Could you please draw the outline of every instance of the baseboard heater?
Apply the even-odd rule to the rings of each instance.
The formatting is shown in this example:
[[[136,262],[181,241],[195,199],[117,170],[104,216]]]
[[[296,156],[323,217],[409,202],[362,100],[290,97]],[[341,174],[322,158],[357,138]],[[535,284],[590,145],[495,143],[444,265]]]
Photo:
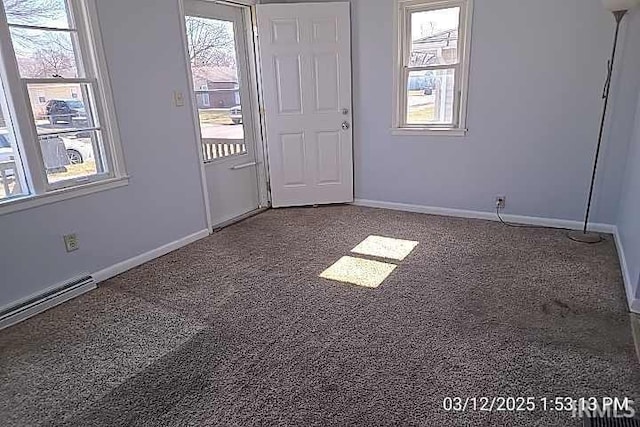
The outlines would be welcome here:
[[[38,314],[96,288],[97,284],[92,276],[85,276],[71,281],[34,296],[4,310],[0,311],[0,330],[16,324]]]

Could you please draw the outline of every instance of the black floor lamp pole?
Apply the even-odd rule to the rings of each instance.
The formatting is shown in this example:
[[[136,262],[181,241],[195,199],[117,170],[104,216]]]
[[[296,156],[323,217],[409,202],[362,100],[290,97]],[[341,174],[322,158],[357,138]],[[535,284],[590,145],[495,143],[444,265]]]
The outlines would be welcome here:
[[[604,102],[598,140],[594,160],[593,169],[583,229],[582,232],[570,232],[569,237],[573,240],[585,243],[597,243],[603,239],[598,233],[588,233],[588,225],[591,211],[593,195],[594,191],[597,174],[597,170],[601,148],[605,127],[612,78],[618,42],[620,26],[623,18],[627,12],[626,10],[612,12],[616,20],[616,27],[611,57],[608,64],[608,70],[603,95]]]

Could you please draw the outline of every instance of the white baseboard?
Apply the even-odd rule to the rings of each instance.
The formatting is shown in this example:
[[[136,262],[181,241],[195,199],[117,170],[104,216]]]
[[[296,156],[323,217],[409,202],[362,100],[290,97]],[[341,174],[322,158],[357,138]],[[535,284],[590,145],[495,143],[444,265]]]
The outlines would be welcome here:
[[[64,288],[64,284],[58,284],[28,297],[15,302],[7,306],[0,308],[0,313],[8,310],[12,307],[19,307],[27,302],[31,302],[28,307],[14,314],[10,314],[5,318],[0,320],[0,330],[18,323],[97,288],[97,283],[104,281],[154,259],[160,257],[196,241],[206,237],[210,234],[208,230],[203,230],[173,242],[101,270],[88,277],[90,282],[59,294],[52,294],[55,290]]]
[[[208,230],[203,230],[152,250],[121,262],[94,273],[93,276],[96,282],[99,283],[116,276],[152,260],[158,258],[208,236],[210,234]]]
[[[630,274],[622,240],[617,227],[614,236],[618,254],[623,277],[628,304],[631,312],[640,314],[640,299],[635,298],[634,282]]]
[[[400,203],[355,199],[354,205],[404,211],[436,215],[499,221],[495,213],[424,206]],[[636,299],[633,291],[634,283],[630,275],[622,243],[617,226],[609,224],[591,223],[590,229],[597,232],[613,234],[617,249],[624,281],[626,294],[630,311],[640,314],[640,299]],[[505,214],[501,216],[507,222],[530,225],[577,230],[582,229],[583,223],[576,221]]]
[[[488,212],[456,209],[436,207],[399,203],[356,199],[354,204],[360,206],[420,213],[435,215],[477,219],[495,221],[499,221],[495,212]],[[516,215],[506,214],[501,214],[502,217],[506,222],[530,225],[576,230],[582,229],[583,224],[578,221]],[[602,233],[613,234],[616,230],[616,226],[610,224],[590,223],[590,230]]]

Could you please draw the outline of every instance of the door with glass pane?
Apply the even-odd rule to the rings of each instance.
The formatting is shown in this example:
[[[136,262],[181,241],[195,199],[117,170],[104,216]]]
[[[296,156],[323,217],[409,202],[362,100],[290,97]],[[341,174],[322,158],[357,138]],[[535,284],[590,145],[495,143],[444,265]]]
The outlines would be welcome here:
[[[185,5],[185,18],[186,38],[199,126],[202,152],[211,213],[211,222],[214,227],[234,220],[259,208],[260,203],[258,170],[259,164],[257,160],[251,96],[252,87],[249,72],[249,59],[246,36],[247,28],[242,7],[229,6],[201,0],[186,0]]]

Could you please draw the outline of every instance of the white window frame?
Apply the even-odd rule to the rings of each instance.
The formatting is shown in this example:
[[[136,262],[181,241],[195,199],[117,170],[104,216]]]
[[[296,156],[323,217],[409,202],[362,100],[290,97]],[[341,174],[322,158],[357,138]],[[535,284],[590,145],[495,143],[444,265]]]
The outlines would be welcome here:
[[[77,54],[81,56],[81,66],[85,73],[85,78],[50,78],[42,79],[21,77],[13,47],[10,30],[4,10],[0,6],[0,74],[9,106],[10,121],[13,125],[16,146],[26,173],[26,183],[30,194],[0,200],[0,215],[127,185],[128,179],[120,139],[111,87],[98,19],[95,0],[68,0],[71,15],[70,26],[77,32],[78,38]],[[35,83],[90,83],[94,93],[92,103],[103,141],[104,151],[104,158],[109,173],[49,183],[44,166],[35,120],[31,106],[27,85]]]
[[[394,48],[393,101],[392,135],[419,135],[464,136],[467,132],[467,107],[468,103],[471,37],[473,10],[473,0],[395,0],[394,7]],[[459,63],[450,65],[440,65],[417,67],[408,67],[411,54],[411,13],[450,8],[460,6],[459,45]],[[454,117],[452,125],[413,125],[407,124],[407,90],[409,71],[448,69],[455,69],[454,100]]]

